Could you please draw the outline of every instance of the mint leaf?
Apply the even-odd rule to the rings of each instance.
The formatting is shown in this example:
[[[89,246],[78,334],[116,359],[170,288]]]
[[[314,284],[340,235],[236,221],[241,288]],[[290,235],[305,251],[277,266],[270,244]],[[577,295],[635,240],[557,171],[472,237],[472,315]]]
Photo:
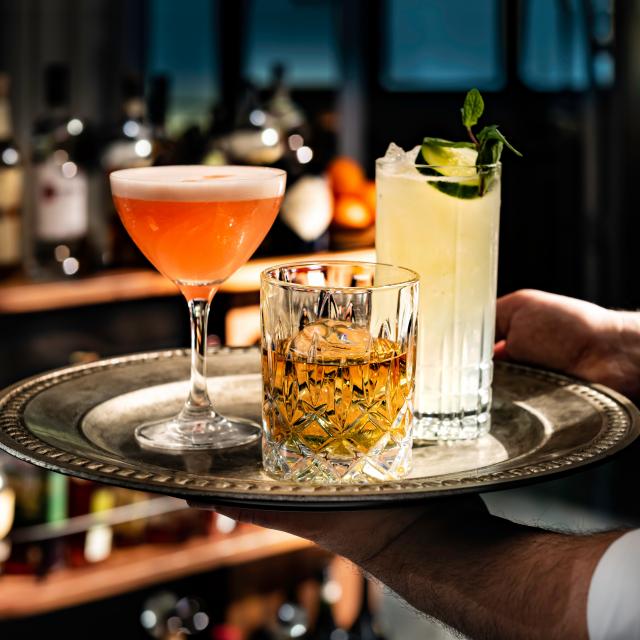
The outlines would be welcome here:
[[[423,140],[423,144],[434,146],[446,147],[451,148],[468,148],[475,149],[476,145],[471,142],[454,142],[438,138],[429,137],[425,137]]]
[[[495,164],[499,162],[503,147],[503,142],[495,137],[493,137],[486,140],[482,143],[477,155],[476,166],[489,165]]]
[[[463,107],[461,110],[463,127],[469,128],[476,125],[484,110],[484,101],[479,91],[475,88],[473,88],[466,95]]]
[[[477,135],[478,143],[479,141],[481,147],[491,140],[497,140],[518,156],[522,157],[522,153],[517,150],[507,141],[505,137],[498,129],[498,125],[491,125],[483,128]]]

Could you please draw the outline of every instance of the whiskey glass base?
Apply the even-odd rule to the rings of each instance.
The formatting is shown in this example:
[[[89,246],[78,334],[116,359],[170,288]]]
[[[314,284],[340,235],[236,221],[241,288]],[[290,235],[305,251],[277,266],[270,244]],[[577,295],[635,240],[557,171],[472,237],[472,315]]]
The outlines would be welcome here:
[[[479,438],[489,433],[491,426],[491,418],[490,411],[488,407],[485,411],[475,412],[439,414],[414,413],[414,444],[431,443],[438,441],[471,440]]]
[[[276,479],[291,482],[302,482],[316,484],[361,484],[375,482],[388,482],[401,479],[410,472],[412,461],[412,441],[410,436],[397,446],[391,447],[381,442],[379,446],[365,454],[359,454],[339,458],[326,456],[296,444],[277,443],[265,436],[262,443],[263,467],[267,474]]]
[[[233,417],[222,417],[212,412],[202,417],[186,419],[180,416],[172,419],[166,419],[140,425],[135,430],[135,439],[142,448],[151,450],[178,453],[184,451],[225,449],[251,444],[260,438],[261,432],[259,425],[249,420]]]

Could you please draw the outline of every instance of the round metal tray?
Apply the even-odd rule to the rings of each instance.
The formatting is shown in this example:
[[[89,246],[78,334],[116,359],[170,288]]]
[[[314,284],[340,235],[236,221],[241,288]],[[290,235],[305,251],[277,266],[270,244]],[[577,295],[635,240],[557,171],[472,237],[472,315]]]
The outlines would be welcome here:
[[[129,355],[49,372],[18,383],[0,393],[0,447],[15,456],[45,468],[91,480],[201,501],[279,509],[348,509],[384,506],[445,495],[502,489],[567,472],[604,459],[631,443],[639,433],[639,414],[632,402],[603,386],[585,384],[557,374],[504,363],[496,363],[491,433],[479,440],[414,447],[414,471],[400,482],[337,486],[282,483],[262,472],[259,445],[218,452],[191,452],[171,455],[143,450],[134,442],[133,427],[141,421],[168,416],[178,411],[187,394],[189,361],[187,352],[178,350]],[[260,351],[253,349],[220,349],[209,358],[209,387],[217,409],[224,414],[261,419]]]

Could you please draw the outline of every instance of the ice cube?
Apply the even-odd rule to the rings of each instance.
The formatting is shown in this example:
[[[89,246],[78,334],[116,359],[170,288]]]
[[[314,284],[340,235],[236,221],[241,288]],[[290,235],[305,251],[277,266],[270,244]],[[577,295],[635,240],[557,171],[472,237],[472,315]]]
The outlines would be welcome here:
[[[384,171],[392,173],[418,173],[414,165],[421,147],[419,145],[406,152],[403,148],[392,142],[389,146],[383,158],[384,164]]]
[[[396,161],[400,161],[404,160],[406,153],[403,148],[393,142],[389,144],[389,145],[385,154],[383,158],[386,161],[392,162]]]
[[[343,362],[357,360],[361,360],[370,353],[373,343],[372,336],[366,328],[357,326],[347,322],[331,319],[327,319],[309,324],[294,337],[290,346],[291,351],[297,356],[311,362]]]
[[[411,165],[414,165],[417,157],[420,152],[421,148],[421,145],[416,145],[415,147],[406,152],[406,158]]]

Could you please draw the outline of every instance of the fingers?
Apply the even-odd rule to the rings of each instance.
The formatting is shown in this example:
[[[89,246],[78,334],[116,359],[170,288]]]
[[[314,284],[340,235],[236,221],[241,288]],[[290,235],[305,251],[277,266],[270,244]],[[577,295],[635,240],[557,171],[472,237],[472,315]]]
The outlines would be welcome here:
[[[520,305],[520,292],[515,292],[498,298],[496,305],[496,321],[495,338],[496,342],[504,341],[508,334],[514,312]]]
[[[494,360],[508,360],[510,359],[507,352],[506,345],[506,340],[499,340],[494,346],[494,355],[493,353]]]
[[[527,305],[532,305],[541,304],[545,298],[552,295],[544,292],[532,289],[522,289],[501,297],[496,301],[496,330],[495,341],[499,342],[507,339],[514,315],[523,307]]]

